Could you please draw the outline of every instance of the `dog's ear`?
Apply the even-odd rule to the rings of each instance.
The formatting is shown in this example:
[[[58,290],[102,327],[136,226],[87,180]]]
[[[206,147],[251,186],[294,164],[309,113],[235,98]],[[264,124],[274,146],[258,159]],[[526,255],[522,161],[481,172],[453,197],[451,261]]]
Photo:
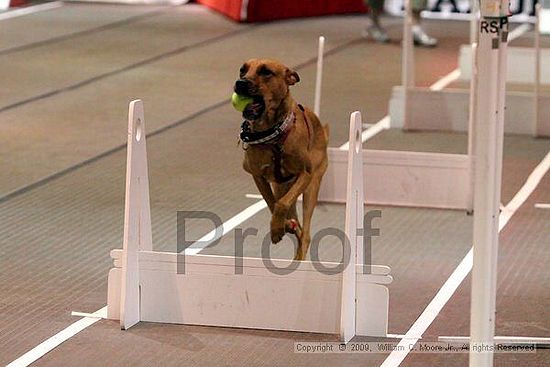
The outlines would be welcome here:
[[[299,82],[300,80],[300,78],[297,72],[293,70],[287,68],[286,71],[286,81],[288,85],[293,85]]]

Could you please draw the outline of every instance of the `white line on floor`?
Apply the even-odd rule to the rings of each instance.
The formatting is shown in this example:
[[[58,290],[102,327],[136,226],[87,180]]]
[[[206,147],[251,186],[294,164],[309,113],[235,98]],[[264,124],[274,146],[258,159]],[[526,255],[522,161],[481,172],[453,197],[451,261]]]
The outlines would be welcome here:
[[[102,318],[107,318],[107,308],[105,307],[93,313],[88,313],[73,311],[71,312],[71,316],[83,317]]]
[[[202,237],[185,250],[185,255],[194,255],[199,253],[203,249],[216,240],[220,238],[259,212],[267,207],[267,203],[263,199],[248,207],[221,225],[222,232],[218,237],[215,232],[219,231],[220,227],[213,230]]]
[[[4,13],[0,13],[0,20],[4,20],[13,18],[26,15],[43,11],[55,9],[63,6],[63,1],[56,1],[54,2],[48,3],[32,6],[30,6],[14,10],[11,10]]]
[[[440,91],[451,83],[458,79],[460,75],[460,69],[456,69],[451,72],[430,86],[429,89],[433,91]]]
[[[550,204],[540,203],[536,203],[534,206],[535,208],[540,209],[550,209]]]
[[[409,353],[409,348],[411,341],[413,335],[422,336],[439,314],[448,301],[472,269],[473,257],[473,249],[470,250],[440,289],[432,300],[415,322],[406,334],[407,339],[403,339],[387,358],[380,367],[395,367],[399,366]],[[499,232],[504,228],[514,214],[533,192],[550,168],[550,151],[533,171],[524,184],[509,203],[505,206],[499,217]]]
[[[530,31],[532,27],[530,24],[522,24],[511,31],[508,36],[508,42],[510,42],[514,40],[522,35],[528,31]]]
[[[97,317],[85,317],[75,322],[66,328],[40,344],[6,366],[7,367],[24,367],[28,366],[67,340],[86,328],[92,325],[101,319]],[[106,305],[105,307],[95,312],[94,314],[105,314],[107,307]]]

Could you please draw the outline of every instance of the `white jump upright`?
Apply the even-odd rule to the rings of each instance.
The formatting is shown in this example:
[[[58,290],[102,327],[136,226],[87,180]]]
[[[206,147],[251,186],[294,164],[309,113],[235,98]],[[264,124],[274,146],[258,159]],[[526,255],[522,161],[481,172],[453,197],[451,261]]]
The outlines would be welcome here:
[[[152,251],[145,127],[141,100],[130,103],[126,195],[123,249],[113,250],[114,267],[109,271],[108,302],[108,318],[120,320],[122,329],[127,329],[141,321],[323,333],[341,335],[344,341],[348,341],[355,335],[387,337],[389,297],[387,286],[392,280],[389,266],[372,265],[369,273],[363,272],[363,267],[354,254],[344,272],[318,270],[343,268],[341,263],[252,258],[237,259],[233,256],[197,255]],[[361,151],[356,139],[361,127],[360,115],[354,114],[352,120],[353,148],[350,152],[351,202],[347,204],[346,228],[352,253],[362,254],[362,238],[357,231],[362,222],[362,176]],[[178,272],[178,265],[185,260],[185,271]],[[261,239],[253,245],[260,247]]]
[[[481,353],[471,351],[475,348],[494,345],[496,306],[496,285],[500,203],[501,197],[502,164],[506,86],[506,51],[508,40],[508,28],[509,4],[507,0],[481,0],[480,10],[482,18],[479,29],[479,43],[477,55],[478,79],[477,105],[475,191],[474,205],[473,254],[470,331],[470,367],[488,367],[493,365],[493,352]]]
[[[323,69],[324,55],[325,37],[320,35],[318,42],[318,53],[316,75],[315,91],[314,102],[314,112],[319,118],[320,114],[321,97],[322,87],[322,81]]]
[[[124,218],[124,229],[122,263],[122,277],[120,303],[120,321],[122,329],[127,329],[140,321],[139,304],[140,296],[138,252],[142,250],[152,251],[152,238],[149,195],[149,190],[147,156],[144,126],[144,113],[142,100],[135,100],[130,103],[129,110],[126,183],[126,196]]]
[[[412,27],[413,22],[411,0],[405,0],[404,3],[405,10],[404,14],[403,27],[402,54],[402,75],[403,101],[402,106],[403,126],[404,130],[408,128],[409,113],[411,101],[409,97],[410,95],[410,91],[415,85],[415,75],[414,52],[414,45]]]
[[[347,186],[346,209],[345,230],[346,236],[350,243],[349,246],[344,246],[344,250],[350,254],[344,254],[343,258],[349,258],[347,265],[343,271],[342,281],[341,332],[341,341],[348,343],[355,335],[355,329],[356,319],[355,315],[356,301],[356,286],[354,280],[357,276],[356,271],[356,264],[362,264],[363,254],[359,249],[364,250],[362,241],[363,237],[358,235],[358,230],[362,227],[363,209],[364,205],[363,188],[363,175],[362,142],[361,137],[362,127],[361,114],[356,111],[350,116],[350,126],[349,137],[350,147],[348,153],[348,165]]]

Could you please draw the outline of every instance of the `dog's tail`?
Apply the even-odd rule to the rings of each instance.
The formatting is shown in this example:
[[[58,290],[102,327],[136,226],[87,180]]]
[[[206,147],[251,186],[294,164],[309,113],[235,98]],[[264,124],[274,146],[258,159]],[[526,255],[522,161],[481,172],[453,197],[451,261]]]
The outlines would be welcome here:
[[[328,123],[324,125],[323,124],[323,128],[326,140],[327,141],[329,140],[330,132],[329,124]]]

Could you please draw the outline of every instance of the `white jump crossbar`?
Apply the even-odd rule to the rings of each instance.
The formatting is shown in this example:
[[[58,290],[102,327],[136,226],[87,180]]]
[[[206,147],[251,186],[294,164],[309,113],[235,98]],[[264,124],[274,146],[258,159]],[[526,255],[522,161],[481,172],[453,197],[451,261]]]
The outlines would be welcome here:
[[[232,256],[196,255],[185,255],[185,272],[178,273],[178,266],[183,260],[183,254],[152,251],[145,130],[142,101],[137,100],[130,104],[129,121],[124,240],[122,250],[113,250],[114,267],[109,271],[108,304],[107,317],[113,319],[120,319],[121,329],[128,329],[140,321],[247,328],[339,334],[346,343],[356,335],[387,337],[389,294],[386,285],[391,283],[390,268],[386,266],[372,265],[370,273],[364,273],[362,263],[362,237],[357,230],[362,225],[363,191],[361,139],[361,116],[354,112],[351,121],[349,163],[348,201],[346,207],[346,233],[349,240],[350,261],[344,272],[319,272],[318,267],[336,268],[341,263],[281,260],[266,261],[260,258],[236,258]],[[296,270],[280,276],[277,270],[294,266]]]

